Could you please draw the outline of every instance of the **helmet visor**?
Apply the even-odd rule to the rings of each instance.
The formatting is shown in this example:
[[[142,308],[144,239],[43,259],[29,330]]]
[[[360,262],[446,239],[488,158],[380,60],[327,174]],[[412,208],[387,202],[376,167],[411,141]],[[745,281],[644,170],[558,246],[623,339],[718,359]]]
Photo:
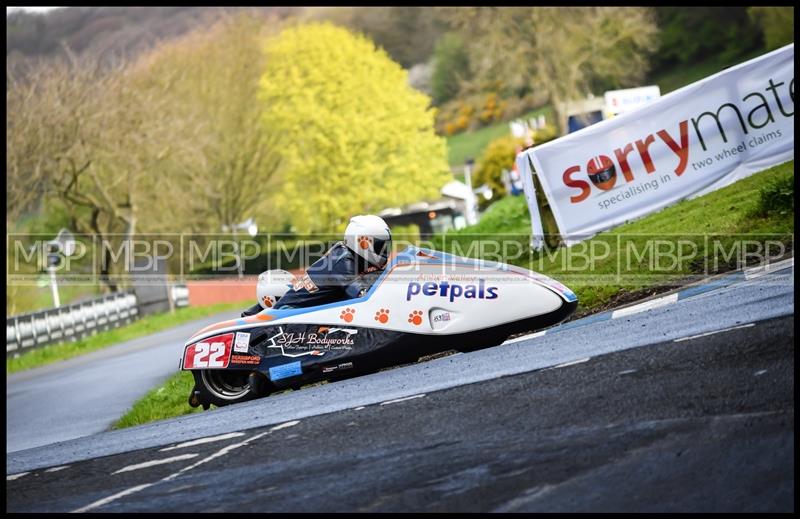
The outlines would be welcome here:
[[[382,258],[385,262],[388,258],[389,253],[391,248],[391,237],[385,239],[377,238],[377,237],[373,239],[374,253]]]

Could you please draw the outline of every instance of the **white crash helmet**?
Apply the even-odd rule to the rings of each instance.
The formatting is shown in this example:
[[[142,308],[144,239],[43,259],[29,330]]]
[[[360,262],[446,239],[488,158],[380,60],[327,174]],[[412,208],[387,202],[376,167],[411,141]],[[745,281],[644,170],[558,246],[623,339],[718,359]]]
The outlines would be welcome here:
[[[285,270],[276,269],[264,272],[258,276],[257,289],[257,298],[260,305],[263,309],[271,308],[276,304],[278,299],[284,295],[292,286],[293,275]]]
[[[382,218],[374,215],[359,215],[351,218],[345,231],[344,240],[345,245],[372,265],[382,268],[386,264],[391,248],[391,233],[387,224]]]

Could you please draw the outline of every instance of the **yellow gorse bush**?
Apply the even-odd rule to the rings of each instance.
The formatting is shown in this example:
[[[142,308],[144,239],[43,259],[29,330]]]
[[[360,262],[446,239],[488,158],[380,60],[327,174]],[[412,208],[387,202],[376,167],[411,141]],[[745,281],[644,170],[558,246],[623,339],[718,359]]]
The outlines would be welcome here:
[[[376,213],[385,208],[438,197],[438,190],[450,179],[446,159],[446,143],[434,133],[434,113],[429,98],[408,86],[407,72],[367,38],[328,23],[303,25],[287,28],[265,43],[267,68],[261,78],[259,97],[266,125],[282,137],[280,148],[282,156],[281,185],[274,207],[285,214],[298,232],[337,231],[344,229],[351,214]]]

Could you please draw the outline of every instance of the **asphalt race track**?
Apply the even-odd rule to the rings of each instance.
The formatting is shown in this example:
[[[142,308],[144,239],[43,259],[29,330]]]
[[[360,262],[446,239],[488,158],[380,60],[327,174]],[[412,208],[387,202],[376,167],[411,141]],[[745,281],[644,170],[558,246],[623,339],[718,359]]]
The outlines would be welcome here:
[[[7,377],[7,419],[6,424],[7,440],[7,453],[89,435],[105,431],[151,388],[160,384],[175,371],[187,337],[203,327],[218,321],[238,316],[237,312],[225,312],[107,348],[61,362],[13,374]]]
[[[467,354],[461,354],[150,425],[77,439],[7,454],[7,511],[721,511],[794,511],[794,425],[793,272],[790,268],[716,285],[636,313],[621,313],[612,319],[589,318],[549,330],[546,334]]]

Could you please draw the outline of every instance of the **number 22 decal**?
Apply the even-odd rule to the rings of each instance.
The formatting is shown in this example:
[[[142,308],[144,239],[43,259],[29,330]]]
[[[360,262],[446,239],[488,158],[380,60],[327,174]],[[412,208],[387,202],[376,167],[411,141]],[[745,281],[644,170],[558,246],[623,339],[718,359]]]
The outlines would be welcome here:
[[[225,343],[221,342],[215,342],[210,344],[206,343],[198,343],[195,347],[194,367],[224,367],[224,361],[220,359],[225,353]]]
[[[232,333],[210,338],[209,340],[197,343],[188,347],[185,352],[184,365],[186,369],[209,368],[227,368],[234,336]]]

